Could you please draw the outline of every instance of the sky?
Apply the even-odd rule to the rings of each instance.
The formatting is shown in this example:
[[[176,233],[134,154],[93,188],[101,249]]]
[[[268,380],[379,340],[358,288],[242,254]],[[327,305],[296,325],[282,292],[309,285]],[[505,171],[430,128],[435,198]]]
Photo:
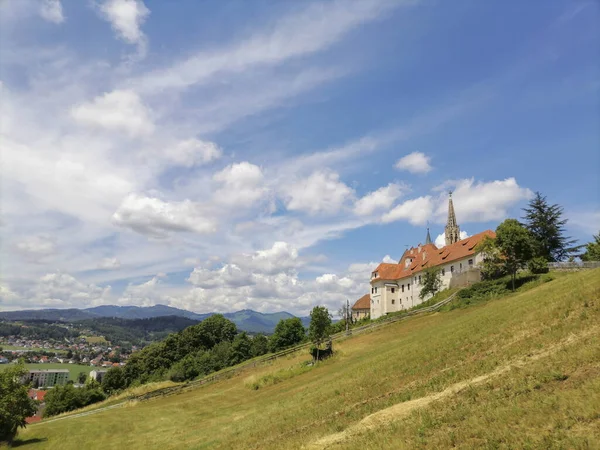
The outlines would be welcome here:
[[[568,234],[585,244],[600,227],[600,5],[592,0],[481,1],[477,0],[334,0],[291,2],[271,0],[177,0],[0,0],[0,234],[0,310],[164,304],[197,312],[229,312],[244,309],[305,315],[315,305],[326,305],[332,312],[368,292],[369,275],[379,262],[398,260],[406,248],[424,242],[428,225],[439,243],[447,215],[448,191],[452,190],[457,219],[464,236],[495,228],[506,217],[518,218],[536,190],[564,208]]]

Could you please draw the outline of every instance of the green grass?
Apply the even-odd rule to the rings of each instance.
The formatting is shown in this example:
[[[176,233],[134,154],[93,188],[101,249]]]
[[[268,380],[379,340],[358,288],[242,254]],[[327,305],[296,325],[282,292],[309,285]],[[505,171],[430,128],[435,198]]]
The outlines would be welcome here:
[[[600,437],[600,270],[577,272],[528,287],[525,291],[463,305],[453,310],[419,316],[335,343],[336,356],[304,371],[303,363],[311,358],[305,351],[276,361],[269,365],[249,369],[228,379],[163,397],[85,416],[30,426],[18,436],[30,449],[100,449],[113,448],[144,449],[215,448],[266,449],[299,448],[344,434],[346,440],[332,441],[325,448],[356,449],[395,448],[598,448]],[[360,422],[368,418],[378,426],[372,429]]]
[[[0,343],[0,347],[4,350],[18,350],[39,351],[43,351],[55,353],[67,353],[67,350],[57,349],[46,348],[36,347],[28,347],[14,346]]]
[[[86,337],[85,338],[86,342],[90,344],[103,344],[108,343],[104,336],[88,336]]]

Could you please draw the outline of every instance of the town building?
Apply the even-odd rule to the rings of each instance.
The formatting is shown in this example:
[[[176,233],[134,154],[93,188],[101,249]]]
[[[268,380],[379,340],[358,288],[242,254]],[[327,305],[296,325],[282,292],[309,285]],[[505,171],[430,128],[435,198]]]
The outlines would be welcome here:
[[[36,387],[52,387],[58,385],[65,385],[69,379],[70,374],[68,369],[42,369],[40,370],[30,370],[28,374],[24,378],[24,382],[27,382]]]
[[[357,321],[370,316],[371,301],[370,294],[366,294],[355,302],[351,309],[351,316],[353,321]]]
[[[96,381],[100,382],[101,384],[104,377],[108,370],[109,369],[97,369],[90,371],[89,376]]]
[[[460,229],[457,222],[451,192],[448,207],[448,217],[445,229],[445,246],[438,248],[431,240],[428,228],[425,244],[407,249],[397,263],[382,263],[371,273],[370,312],[370,318],[375,319],[389,313],[409,309],[427,300],[431,295],[421,299],[420,294],[422,286],[424,269],[435,268],[439,270],[443,290],[452,287],[464,286],[479,281],[481,277],[480,265],[483,261],[483,255],[477,249],[477,245],[486,237],[495,238],[495,232],[488,230],[460,240]]]

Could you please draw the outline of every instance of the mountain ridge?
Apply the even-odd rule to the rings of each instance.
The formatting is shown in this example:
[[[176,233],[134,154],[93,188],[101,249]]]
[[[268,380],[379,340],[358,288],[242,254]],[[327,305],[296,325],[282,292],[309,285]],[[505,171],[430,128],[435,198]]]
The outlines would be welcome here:
[[[11,311],[0,312],[0,320],[49,320],[63,322],[70,322],[103,317],[108,317],[124,319],[147,319],[165,316],[177,316],[199,321],[203,320],[217,313],[197,313],[161,304],[145,307],[129,305],[105,305],[89,308],[80,309],[76,308],[64,309],[46,309]],[[248,309],[228,313],[221,313],[224,317],[235,323],[238,329],[252,333],[272,333],[279,320],[297,317],[287,312],[263,313]],[[300,316],[304,326],[308,326],[309,318]]]

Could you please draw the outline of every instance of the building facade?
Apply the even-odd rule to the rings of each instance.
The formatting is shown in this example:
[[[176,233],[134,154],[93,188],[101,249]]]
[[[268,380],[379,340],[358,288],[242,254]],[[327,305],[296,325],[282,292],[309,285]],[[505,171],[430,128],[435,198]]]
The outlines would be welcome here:
[[[371,299],[369,294],[365,294],[365,295],[355,302],[351,309],[351,316],[353,321],[357,321],[362,319],[366,317],[370,317],[371,309]]]
[[[58,385],[66,385],[69,379],[70,374],[68,369],[43,369],[41,370],[30,370],[26,376],[24,381],[29,383],[33,386],[40,387],[52,387]]]
[[[420,299],[424,272],[428,268],[435,268],[439,271],[443,290],[452,287],[468,285],[481,279],[479,266],[483,261],[483,255],[477,251],[477,245],[486,237],[495,238],[495,232],[488,230],[461,240],[451,195],[450,195],[448,213],[448,219],[445,229],[445,246],[440,248],[432,243],[428,228],[425,246],[420,244],[405,251],[398,263],[382,263],[371,273],[370,312],[370,318],[375,319],[389,313],[409,309],[429,299],[431,295]]]
[[[96,381],[102,383],[103,379],[109,369],[96,369],[91,371],[90,370],[89,376]]]

